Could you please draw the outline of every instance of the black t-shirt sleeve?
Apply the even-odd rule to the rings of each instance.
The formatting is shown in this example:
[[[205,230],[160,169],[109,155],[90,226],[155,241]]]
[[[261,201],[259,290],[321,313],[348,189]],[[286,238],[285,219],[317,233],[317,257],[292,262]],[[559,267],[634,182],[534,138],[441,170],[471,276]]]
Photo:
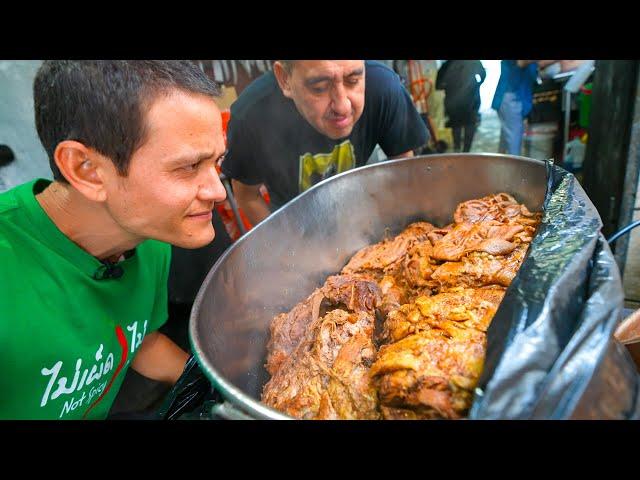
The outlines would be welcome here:
[[[380,96],[380,101],[375,103],[381,106],[378,114],[381,121],[379,125],[378,143],[387,156],[394,156],[425,145],[430,137],[424,121],[416,109],[408,92],[395,72],[385,69],[380,75],[375,77],[375,84],[371,85],[375,94]]]
[[[247,126],[247,122],[243,120],[234,119],[233,112],[228,125],[227,140],[227,152],[221,166],[222,172],[228,177],[248,185],[255,185],[265,182],[262,174],[259,153],[254,137],[251,131]]]

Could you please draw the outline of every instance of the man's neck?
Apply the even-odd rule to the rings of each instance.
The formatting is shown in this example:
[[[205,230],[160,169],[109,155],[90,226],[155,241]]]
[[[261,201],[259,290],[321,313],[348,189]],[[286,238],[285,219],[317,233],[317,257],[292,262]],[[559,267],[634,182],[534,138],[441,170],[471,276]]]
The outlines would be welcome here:
[[[134,248],[143,240],[136,238],[125,231],[115,222],[102,203],[93,202],[69,185],[54,181],[43,191],[36,195],[36,199],[59,230],[81,248],[100,260],[107,260],[116,263],[125,252]]]

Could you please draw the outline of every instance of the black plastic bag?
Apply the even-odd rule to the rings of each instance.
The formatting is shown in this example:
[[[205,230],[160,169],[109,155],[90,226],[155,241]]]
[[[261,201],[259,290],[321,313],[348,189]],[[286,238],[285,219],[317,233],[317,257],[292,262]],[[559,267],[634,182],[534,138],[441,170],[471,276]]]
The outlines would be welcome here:
[[[200,368],[194,356],[191,356],[187,362],[181,376],[166,396],[161,407],[157,411],[156,418],[162,420],[189,419],[207,419],[210,417],[208,405],[213,402],[217,402],[221,400]]]
[[[600,232],[602,224],[598,213],[573,175],[549,163],[544,217],[523,264],[507,292],[501,305],[488,330],[486,361],[469,417],[473,419],[623,419],[640,417],[640,407],[637,401],[639,385],[637,369],[625,348],[612,335],[620,320],[623,307],[623,293],[618,268],[609,247]]]

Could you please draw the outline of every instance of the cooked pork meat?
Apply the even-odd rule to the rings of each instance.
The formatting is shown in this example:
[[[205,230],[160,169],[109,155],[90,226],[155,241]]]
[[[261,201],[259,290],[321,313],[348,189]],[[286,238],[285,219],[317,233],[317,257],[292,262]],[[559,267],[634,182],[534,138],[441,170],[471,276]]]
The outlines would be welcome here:
[[[410,225],[398,235],[391,239],[385,240],[377,244],[366,247],[356,253],[342,270],[342,273],[350,273],[369,272],[376,275],[381,276],[386,273],[393,273],[400,264],[409,249],[414,245],[427,239],[427,235],[434,227],[430,223],[424,222],[417,222]]]
[[[379,351],[377,359],[369,371],[377,390],[380,403],[385,406],[395,408],[422,409],[421,418],[460,418],[467,412],[472,400],[472,393],[481,373],[484,360],[486,338],[482,332],[457,326],[454,321],[450,324],[444,325],[445,329],[431,329],[405,337],[397,342],[382,346]]]
[[[455,224],[451,224],[439,229],[434,229],[427,234],[427,236],[432,245],[433,245],[440,240],[452,230],[455,226]]]
[[[474,223],[494,220],[506,224],[519,223],[523,225],[537,225],[541,217],[541,213],[531,213],[524,204],[519,204],[511,195],[504,193],[491,195],[478,199],[470,200],[459,204],[454,214],[454,219],[455,223]]]
[[[524,230],[514,235],[514,240],[520,243],[530,243],[532,240],[536,230],[537,224],[533,225],[524,225]]]
[[[343,305],[345,309],[352,312],[365,311],[373,313],[375,309],[379,304],[381,300],[381,293],[380,289],[376,283],[354,275],[335,275],[327,278],[322,290],[324,297],[333,305]]]
[[[376,419],[380,417],[377,407],[377,395],[371,378],[369,374],[369,369],[375,357],[375,350],[369,331],[353,335],[341,348],[333,363],[327,389],[323,397],[325,401],[321,403],[321,409],[318,414],[318,419]],[[323,410],[324,405],[331,408]]]
[[[400,408],[399,412],[392,410],[382,410],[384,418],[410,418],[403,409],[414,409],[419,418],[458,418],[465,413],[471,405],[472,393],[480,374],[485,352],[485,333],[505,293],[504,288],[493,287],[480,289],[458,288],[429,297],[418,297],[413,304],[404,305],[390,314],[385,324],[383,336],[388,343],[380,349],[377,359],[370,371],[378,390],[381,405],[391,408]]]
[[[403,263],[403,269],[402,274],[407,286],[411,288],[422,287],[433,287],[437,284],[431,278],[432,274],[438,266],[437,262],[433,258],[433,248],[429,241],[416,244],[408,253]]]
[[[313,419],[413,419],[460,418],[467,414],[484,361],[487,329],[523,260],[541,217],[541,213],[532,213],[508,194],[500,193],[458,204],[453,223],[439,229],[426,222],[414,222],[398,235],[362,249],[356,253],[338,275],[330,276],[324,284],[289,312],[278,315],[272,322],[266,367],[272,377],[263,389],[262,402],[296,418]]]
[[[454,322],[465,328],[472,328],[485,333],[505,293],[505,288],[493,287],[483,289],[457,288],[447,292],[428,297],[418,297],[414,303],[403,305],[389,314],[385,323],[382,338],[390,343],[400,340],[409,335],[433,328],[440,328],[447,322]]]
[[[400,285],[396,277],[390,276],[384,276],[378,283],[382,293],[382,300],[378,311],[382,318],[386,318],[389,313],[409,301],[408,299],[407,290]]]
[[[374,316],[368,312],[349,313],[340,309],[335,309],[314,321],[309,327],[304,337],[264,387],[262,398],[263,402],[296,418],[307,419],[357,418],[368,419],[379,418],[376,395],[368,371],[375,355],[372,339],[374,324]]]
[[[409,251],[422,244],[427,240],[427,235],[435,228],[428,222],[415,222],[406,227],[402,232],[394,237],[364,248],[356,253],[342,270],[342,274],[357,276],[377,282],[382,294],[381,301],[377,312],[382,319],[392,310],[409,301],[413,293],[407,290],[402,273],[403,265]]]
[[[331,307],[342,306],[346,311],[353,312],[366,311],[373,314],[381,301],[381,292],[376,283],[354,275],[336,275],[328,278],[323,287],[314,291],[307,299],[294,307],[290,312],[281,314],[275,317],[270,326],[270,337],[267,347],[268,354],[265,367],[272,376],[276,372],[282,363],[297,346],[309,325]]]
[[[423,420],[436,419],[440,418],[434,411],[432,408],[422,408],[419,406],[409,409],[410,408],[394,408],[381,405],[380,410],[383,420]]]
[[[520,244],[510,253],[504,256],[492,255],[485,252],[472,252],[467,255],[459,262],[446,262],[439,266],[432,274],[432,278],[440,284],[441,288],[449,288],[458,286],[479,287],[490,285],[500,285],[505,287],[509,286],[523,261],[529,244]]]
[[[522,225],[504,225],[494,221],[489,222],[467,223],[458,224],[441,239],[434,244],[431,256],[434,260],[449,261],[459,261],[463,255],[473,251],[483,251],[495,255],[505,255],[512,252],[516,246],[512,241],[515,235],[525,230]]]
[[[297,346],[314,318],[318,318],[321,303],[324,297],[320,289],[316,289],[306,300],[298,304],[289,312],[280,314],[273,319],[270,326],[270,335],[267,347],[267,357],[265,367],[270,375],[274,375],[284,361]]]

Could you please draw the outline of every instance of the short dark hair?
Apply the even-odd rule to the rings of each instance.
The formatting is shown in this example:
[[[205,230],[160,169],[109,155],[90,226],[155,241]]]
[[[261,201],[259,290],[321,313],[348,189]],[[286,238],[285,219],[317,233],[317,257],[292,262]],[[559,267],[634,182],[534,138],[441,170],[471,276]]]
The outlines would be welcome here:
[[[54,153],[57,146],[63,140],[76,140],[110,158],[121,175],[126,176],[131,156],[145,141],[145,112],[156,98],[175,89],[215,97],[221,95],[218,86],[206,76],[204,72],[191,61],[111,60],[51,60],[43,62],[36,75],[33,87],[36,129],[48,156],[54,179],[67,182],[55,164]]]

